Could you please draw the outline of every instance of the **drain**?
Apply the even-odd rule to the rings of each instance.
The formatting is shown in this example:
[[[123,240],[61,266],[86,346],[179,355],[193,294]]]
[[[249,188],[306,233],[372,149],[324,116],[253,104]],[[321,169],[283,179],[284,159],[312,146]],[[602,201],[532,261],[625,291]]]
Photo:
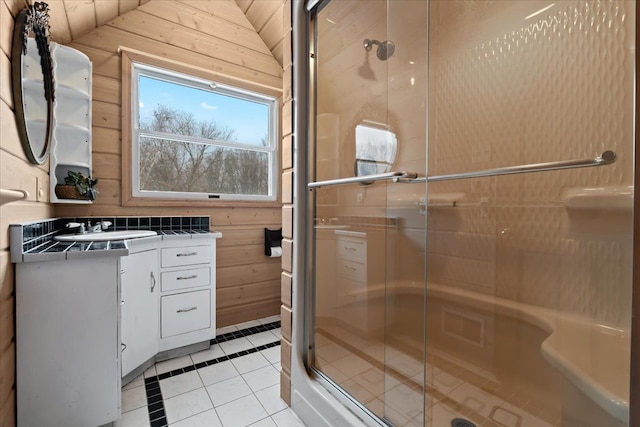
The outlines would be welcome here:
[[[476,425],[470,421],[460,418],[456,418],[451,421],[451,427],[476,427]]]

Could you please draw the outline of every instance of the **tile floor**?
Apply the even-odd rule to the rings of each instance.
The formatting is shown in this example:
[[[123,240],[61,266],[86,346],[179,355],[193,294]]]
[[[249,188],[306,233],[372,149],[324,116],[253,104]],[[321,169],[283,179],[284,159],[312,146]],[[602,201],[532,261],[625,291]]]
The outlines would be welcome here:
[[[280,398],[280,328],[279,315],[267,318],[219,329],[216,338],[208,350],[158,363],[122,389],[122,418],[116,423],[116,427],[240,427],[244,426],[267,427],[304,427],[304,425]]]

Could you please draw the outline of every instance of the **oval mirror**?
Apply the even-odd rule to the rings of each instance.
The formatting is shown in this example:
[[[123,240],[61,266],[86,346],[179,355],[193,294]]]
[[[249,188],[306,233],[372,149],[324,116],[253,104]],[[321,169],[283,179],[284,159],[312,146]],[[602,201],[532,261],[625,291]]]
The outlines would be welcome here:
[[[54,95],[53,74],[49,41],[49,27],[48,4],[41,2],[37,2],[20,12],[16,18],[13,35],[12,50],[12,75],[14,107],[18,132],[27,158],[34,164],[40,164],[44,163],[48,155],[53,125],[53,107]]]

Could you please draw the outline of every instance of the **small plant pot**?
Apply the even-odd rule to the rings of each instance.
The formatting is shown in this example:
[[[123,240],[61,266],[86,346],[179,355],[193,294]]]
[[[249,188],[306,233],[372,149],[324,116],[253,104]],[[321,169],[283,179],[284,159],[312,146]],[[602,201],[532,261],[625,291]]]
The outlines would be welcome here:
[[[75,186],[71,185],[56,185],[55,192],[58,198],[63,199],[72,199],[87,200],[88,198],[80,194]]]

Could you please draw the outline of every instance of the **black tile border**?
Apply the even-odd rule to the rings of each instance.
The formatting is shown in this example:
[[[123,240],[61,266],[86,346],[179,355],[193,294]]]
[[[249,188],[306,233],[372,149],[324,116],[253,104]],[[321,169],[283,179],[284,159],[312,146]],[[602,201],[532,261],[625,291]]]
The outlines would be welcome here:
[[[235,353],[194,364],[144,379],[148,413],[151,427],[166,427],[168,423],[164,406],[162,393],[159,382],[164,379],[179,375],[229,360],[278,346],[280,345],[280,340],[272,342]],[[211,346],[223,342],[230,341],[234,339],[253,335],[258,333],[276,329],[281,326],[281,322],[277,321],[223,334],[209,341]]]
[[[151,427],[163,427],[168,425],[161,391],[158,376],[145,379],[145,390],[147,399],[149,419]]]

